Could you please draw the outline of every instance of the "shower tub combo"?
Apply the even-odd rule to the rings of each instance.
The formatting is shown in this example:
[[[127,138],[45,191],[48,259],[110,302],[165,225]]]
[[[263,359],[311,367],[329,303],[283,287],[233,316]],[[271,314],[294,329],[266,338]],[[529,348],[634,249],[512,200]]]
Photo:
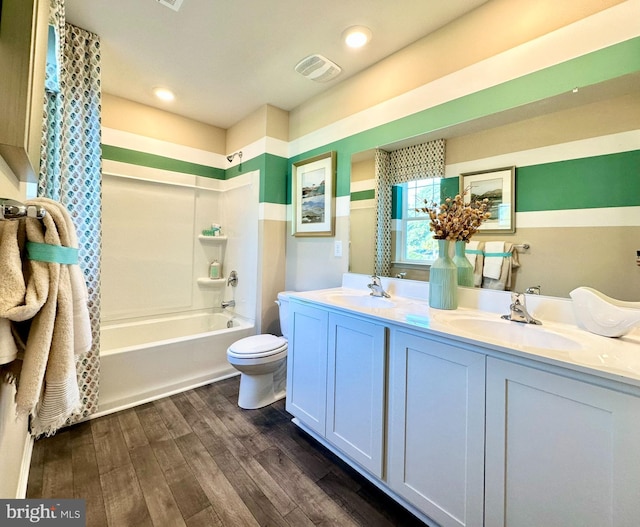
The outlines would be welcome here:
[[[98,415],[106,414],[229,377],[238,373],[227,361],[226,350],[234,341],[255,334],[254,322],[219,309],[219,311],[196,312],[123,322],[103,323],[101,330],[101,369],[99,410]]]

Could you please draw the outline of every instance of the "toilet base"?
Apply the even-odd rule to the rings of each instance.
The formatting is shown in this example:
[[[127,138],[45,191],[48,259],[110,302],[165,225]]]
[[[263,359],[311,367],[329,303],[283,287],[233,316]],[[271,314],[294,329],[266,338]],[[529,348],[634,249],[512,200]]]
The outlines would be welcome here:
[[[241,373],[239,396],[238,397],[238,407],[245,409],[257,409],[271,404],[285,397],[285,390],[274,391],[274,374],[270,373],[258,375],[249,375]]]

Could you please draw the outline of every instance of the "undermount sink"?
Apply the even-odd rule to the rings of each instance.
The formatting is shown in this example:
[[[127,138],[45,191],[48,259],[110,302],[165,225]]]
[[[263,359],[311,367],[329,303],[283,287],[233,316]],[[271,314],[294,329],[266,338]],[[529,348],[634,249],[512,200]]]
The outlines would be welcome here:
[[[332,302],[339,305],[341,304],[349,307],[372,308],[391,308],[395,306],[394,302],[386,298],[363,294],[364,295],[352,294],[346,294],[336,293],[328,296],[327,298]]]
[[[582,349],[580,343],[570,338],[545,329],[537,325],[506,321],[478,319],[465,317],[448,319],[447,324],[459,330],[484,339],[503,341],[507,344],[514,344],[522,347],[566,351],[576,351]]]

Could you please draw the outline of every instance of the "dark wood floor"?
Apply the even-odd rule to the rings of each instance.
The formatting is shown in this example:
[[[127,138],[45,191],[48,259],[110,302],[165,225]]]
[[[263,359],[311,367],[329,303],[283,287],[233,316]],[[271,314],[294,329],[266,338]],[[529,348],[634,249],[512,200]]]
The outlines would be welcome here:
[[[424,526],[417,519],[295,426],[281,401],[263,409],[247,411],[237,408],[238,376],[230,379],[67,428],[50,438],[38,440],[35,444],[27,492],[27,498],[82,498],[86,500],[87,527],[268,526]]]

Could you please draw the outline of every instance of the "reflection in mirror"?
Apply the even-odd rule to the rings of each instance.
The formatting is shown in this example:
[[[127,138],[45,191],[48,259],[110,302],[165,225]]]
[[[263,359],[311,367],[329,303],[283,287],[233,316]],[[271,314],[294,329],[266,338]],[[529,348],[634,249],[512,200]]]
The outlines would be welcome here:
[[[634,74],[523,108],[437,132],[446,139],[445,181],[457,192],[459,174],[511,165],[516,167],[516,204],[515,233],[502,235],[478,234],[473,238],[484,242],[501,240],[516,244],[528,244],[530,248],[519,253],[520,267],[515,274],[512,289],[520,291],[539,284],[543,295],[567,297],[570,291],[579,286],[590,286],[616,299],[634,301],[640,300],[640,268],[636,264],[636,251],[640,249],[640,140],[640,74]],[[375,163],[373,150],[353,156],[352,177],[351,241],[351,272],[373,273],[376,222],[374,192]],[[428,280],[428,267],[419,263],[390,267],[390,277],[406,271],[406,278]],[[381,148],[391,150],[433,139],[433,134],[392,143]]]
[[[353,155],[351,169],[351,187],[350,232],[349,271],[354,273],[367,274],[374,274],[376,231],[375,171],[374,150]]]

